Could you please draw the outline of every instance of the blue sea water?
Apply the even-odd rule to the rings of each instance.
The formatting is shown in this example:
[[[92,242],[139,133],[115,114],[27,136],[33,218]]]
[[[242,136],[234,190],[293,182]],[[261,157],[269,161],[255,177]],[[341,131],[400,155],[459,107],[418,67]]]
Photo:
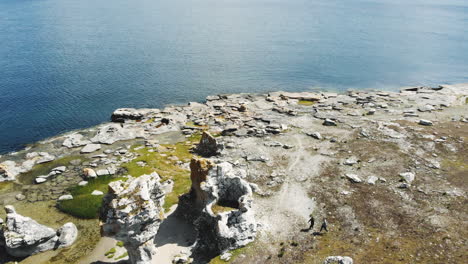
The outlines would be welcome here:
[[[275,90],[309,90],[315,88],[342,90],[350,88],[368,88],[395,89],[404,85],[430,85],[468,81],[468,0],[199,0],[0,0],[0,153],[16,150],[26,144],[69,130],[91,126],[107,120],[114,109],[121,107],[160,107],[166,104],[201,101],[209,94],[247,92],[263,92]]]

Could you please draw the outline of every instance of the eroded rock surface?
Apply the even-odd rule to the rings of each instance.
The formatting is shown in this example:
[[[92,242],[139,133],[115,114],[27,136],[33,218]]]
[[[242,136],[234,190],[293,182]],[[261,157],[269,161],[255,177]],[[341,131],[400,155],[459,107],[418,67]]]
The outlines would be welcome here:
[[[207,260],[228,250],[232,250],[246,245],[255,239],[257,228],[252,207],[253,200],[251,187],[248,183],[237,176],[235,170],[231,164],[226,162],[215,164],[207,160],[194,158],[191,162],[191,171],[192,187],[190,193],[184,195],[180,197],[178,213],[182,215],[187,219],[193,222],[198,233],[196,242],[193,251],[195,257]],[[220,207],[223,208],[222,212],[216,212]]]
[[[212,136],[209,132],[205,131],[204,131],[202,135],[201,139],[196,149],[197,153],[201,155],[201,156],[208,157],[217,155],[222,149],[222,144],[218,143],[215,137]]]
[[[164,202],[165,194],[161,187],[159,174],[155,173],[148,175],[144,175],[137,178],[130,178],[126,181],[117,181],[109,184],[109,192],[104,198],[100,217],[103,224],[101,230],[103,235],[113,237],[123,242],[129,256],[130,263],[137,264],[149,264],[156,249],[154,244],[154,240],[164,216],[164,210],[162,206]]]
[[[78,236],[78,231],[76,227],[73,223],[67,223],[57,230],[58,231],[38,223],[34,219],[17,214],[13,206],[5,206],[5,210],[7,214],[5,225],[3,228],[3,237],[4,241],[0,243],[4,245],[8,254],[17,257],[26,257],[41,252],[71,246]]]

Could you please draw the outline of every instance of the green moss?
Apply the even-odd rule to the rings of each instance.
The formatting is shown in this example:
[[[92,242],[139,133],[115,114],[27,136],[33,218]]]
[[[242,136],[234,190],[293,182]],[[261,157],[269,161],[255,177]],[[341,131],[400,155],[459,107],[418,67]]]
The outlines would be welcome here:
[[[201,133],[196,133],[187,138],[187,142],[181,142],[174,144],[162,144],[159,151],[150,152],[148,148],[141,148],[141,146],[133,146],[130,150],[140,155],[135,159],[122,165],[122,166],[128,170],[129,175],[136,177],[154,172],[159,174],[163,181],[170,179],[174,181],[174,187],[172,192],[166,195],[164,207],[166,211],[173,205],[178,203],[178,197],[190,190],[191,183],[190,176],[190,171],[182,168],[177,163],[178,161],[189,162],[193,155],[190,151],[192,144],[199,141],[201,137]],[[141,166],[136,163],[141,161],[145,162],[145,166]]]
[[[34,180],[37,176],[43,175],[47,175],[52,169],[61,166],[68,166],[70,165],[70,161],[77,159],[83,160],[82,161],[82,163],[85,159],[83,157],[79,156],[75,156],[71,155],[73,156],[66,156],[55,160],[50,162],[35,165],[32,170],[26,173],[21,174],[18,178],[21,183],[26,184],[33,184]]]
[[[115,259],[115,260],[119,260],[124,258],[128,256],[128,252],[126,252],[116,258]]]
[[[121,241],[118,241],[116,244],[116,246],[121,247],[125,246],[123,245],[125,244]]]
[[[155,118],[151,118],[148,120],[144,122],[146,123],[153,123],[155,120]]]
[[[299,105],[310,106],[314,105],[315,103],[314,101],[300,100],[298,102]]]
[[[112,255],[116,253],[116,249],[114,246],[113,248],[109,249],[110,250],[106,252],[105,255],[105,256]]]
[[[99,195],[100,196],[90,195],[94,190],[98,190],[106,194],[108,190],[108,185],[110,182],[123,179],[124,178],[117,178],[110,176],[102,176],[95,179],[90,180],[87,185],[83,186],[76,186],[69,189],[70,193],[73,195],[74,199],[70,200],[58,201],[58,208],[62,211],[66,213],[79,218],[90,219],[97,218],[99,210],[102,204],[102,200],[103,196]]]

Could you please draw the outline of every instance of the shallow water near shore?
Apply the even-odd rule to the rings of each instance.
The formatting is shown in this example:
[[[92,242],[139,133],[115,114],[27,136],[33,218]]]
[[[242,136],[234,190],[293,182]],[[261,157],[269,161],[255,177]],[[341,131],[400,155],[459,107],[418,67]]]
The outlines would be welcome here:
[[[315,88],[341,90],[349,88],[367,88],[394,89],[403,85],[435,85],[445,82],[454,83],[468,81],[468,3],[460,0],[439,1],[433,0],[403,1],[294,0],[290,1],[267,0],[147,1],[82,1],[60,0],[18,1],[6,0],[0,2],[0,70],[0,139],[0,153],[16,150],[27,144],[65,131],[92,126],[107,120],[114,109],[121,107],[160,107],[166,104],[203,100],[205,96],[220,93],[261,92],[276,90],[308,90]]]

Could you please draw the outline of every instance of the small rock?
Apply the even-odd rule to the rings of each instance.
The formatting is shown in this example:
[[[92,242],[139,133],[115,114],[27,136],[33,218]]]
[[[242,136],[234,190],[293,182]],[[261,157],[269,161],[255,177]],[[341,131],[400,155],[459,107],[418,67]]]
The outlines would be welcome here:
[[[351,257],[343,256],[330,256],[325,259],[324,264],[353,264],[353,260]]]
[[[109,171],[106,169],[101,169],[96,171],[97,176],[101,176],[110,175]]]
[[[80,181],[78,184],[78,186],[86,186],[88,183],[88,181]]]
[[[87,178],[95,178],[97,177],[97,173],[95,172],[96,171],[90,168],[84,168],[83,171],[84,176]]]
[[[343,164],[346,165],[351,166],[358,163],[358,160],[355,158],[347,158],[349,159],[345,160]]]
[[[400,173],[399,175],[402,179],[408,183],[411,183],[415,178],[415,174],[411,172],[403,172],[405,173]]]
[[[220,254],[220,259],[227,262],[228,261],[231,259],[232,255],[231,253],[227,252],[223,253],[221,256]]]
[[[98,190],[94,190],[91,194],[91,195],[97,196],[105,194],[103,192]]]
[[[65,195],[63,195],[58,198],[59,201],[68,200],[72,200],[73,198],[73,196],[69,194]]]
[[[41,178],[39,177],[35,179],[35,183],[39,184],[42,183],[46,182],[48,180],[45,178]]]
[[[310,132],[306,133],[307,135],[319,140],[323,139],[322,138],[321,134],[318,132]]]
[[[25,199],[26,197],[24,194],[20,193],[16,195],[15,198],[19,201],[21,201]]]
[[[326,126],[337,126],[336,122],[332,120],[327,118],[327,119],[324,120],[323,125]]]
[[[373,185],[374,185],[379,178],[375,176],[370,176],[369,178],[368,176],[367,183]]]
[[[358,175],[349,173],[347,173],[345,174],[346,178],[348,178],[351,182],[356,183],[361,183],[362,181]]]
[[[432,126],[433,124],[433,122],[428,120],[422,119],[420,121],[419,119],[419,124],[421,125],[428,126]]]
[[[61,167],[57,167],[53,169],[52,170],[52,171],[57,172],[58,172],[62,173],[66,171],[66,166],[59,166]]]

